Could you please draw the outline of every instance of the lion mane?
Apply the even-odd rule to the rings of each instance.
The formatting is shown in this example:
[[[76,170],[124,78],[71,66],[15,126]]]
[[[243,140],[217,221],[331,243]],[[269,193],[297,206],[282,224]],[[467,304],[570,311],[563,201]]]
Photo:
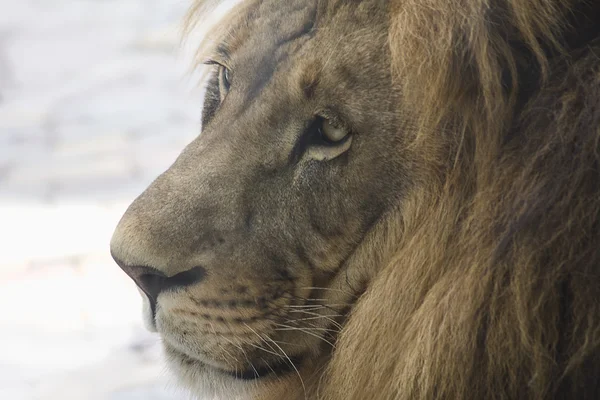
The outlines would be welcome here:
[[[409,145],[426,163],[418,168],[420,185],[405,200],[401,211],[389,213],[386,221],[353,257],[352,263],[368,266],[366,289],[354,305],[337,339],[335,348],[315,379],[313,397],[329,400],[354,399],[544,399],[549,398],[600,399],[600,4],[591,1],[561,0],[381,0],[381,7],[389,7],[390,29],[388,37],[394,83],[401,94],[397,113],[416,126]]]
[[[389,40],[396,80],[404,95],[398,113],[417,115],[418,131],[413,143],[415,150],[435,154],[430,170],[423,173],[424,189],[415,194],[397,220],[402,239],[392,261],[378,269],[361,299],[357,302],[340,335],[323,386],[324,399],[478,399],[554,398],[589,399],[600,397],[600,137],[600,8],[597,2],[542,0],[398,0],[391,3]]]

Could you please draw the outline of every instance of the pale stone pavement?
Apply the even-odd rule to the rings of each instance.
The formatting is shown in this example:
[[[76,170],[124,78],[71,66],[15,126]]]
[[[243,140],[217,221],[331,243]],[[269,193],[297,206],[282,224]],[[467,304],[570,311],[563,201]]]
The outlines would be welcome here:
[[[179,48],[178,23],[192,0],[0,0],[0,399],[79,400],[96,399],[127,400],[190,399],[189,395],[179,390],[163,366],[160,339],[142,328],[139,296],[133,284],[110,259],[108,249],[111,233],[125,207],[170,163],[199,130],[201,95],[194,78],[185,74],[190,64],[186,51]]]

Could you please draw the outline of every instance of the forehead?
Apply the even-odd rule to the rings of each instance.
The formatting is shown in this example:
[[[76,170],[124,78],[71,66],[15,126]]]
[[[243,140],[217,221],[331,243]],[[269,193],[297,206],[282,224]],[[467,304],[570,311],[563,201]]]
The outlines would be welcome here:
[[[218,45],[216,49],[222,56],[230,57],[234,54],[238,55],[245,50],[250,50],[249,53],[258,54],[270,53],[274,56],[273,52],[279,51],[287,45],[298,40],[306,40],[314,35],[317,23],[317,0],[288,0],[284,1],[262,0],[252,0],[244,3],[232,16],[230,20],[225,22],[227,26],[218,39]]]
[[[209,35],[215,45],[211,50],[211,54],[226,61],[237,58],[267,58],[277,61],[296,53],[308,43],[318,42],[326,47],[321,51],[332,50],[331,47],[343,48],[347,44],[383,32],[387,24],[384,17],[387,9],[387,0],[246,0]]]
[[[211,54],[236,72],[246,76],[251,76],[253,80],[245,82],[251,87],[244,88],[246,97],[251,98],[261,91],[271,80],[276,71],[284,74],[285,78],[279,82],[288,82],[287,93],[292,94],[311,96],[321,80],[334,80],[337,87],[342,79],[356,83],[355,75],[364,75],[365,71],[383,63],[381,49],[387,34],[387,0],[250,0],[242,3],[219,27],[212,38],[214,45]]]

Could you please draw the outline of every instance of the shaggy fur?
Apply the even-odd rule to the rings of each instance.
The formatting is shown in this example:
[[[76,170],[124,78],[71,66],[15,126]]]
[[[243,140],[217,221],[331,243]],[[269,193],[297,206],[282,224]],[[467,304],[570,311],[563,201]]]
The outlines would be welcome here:
[[[156,319],[173,367],[185,385],[200,394],[209,392],[221,398],[290,399],[600,399],[600,4],[576,0],[299,0],[248,0],[232,11],[202,45],[201,60],[227,52],[233,77],[228,94],[209,91],[201,136],[185,150],[180,159],[131,206],[116,230],[111,249],[120,263],[153,266],[171,277],[196,265],[206,266],[208,280],[179,292],[160,294]],[[303,143],[305,122],[324,109],[327,119],[336,113],[353,134],[350,150],[334,147],[335,158],[323,160],[320,148]],[[233,370],[293,354],[304,354],[291,373],[244,382],[224,377],[219,370]],[[217,306],[232,300],[259,304],[256,310]],[[206,2],[198,2],[190,16],[189,27],[196,23]],[[284,335],[272,328],[285,320],[291,331]],[[242,282],[248,292],[233,294],[234,283]],[[308,310],[297,320],[289,307]]]
[[[339,338],[324,392],[327,399],[475,399],[558,398],[591,399],[600,397],[600,66],[598,32],[598,6],[566,1],[401,0],[393,4],[390,43],[394,57],[392,66],[405,93],[401,110],[414,109],[423,124],[415,147],[438,141],[441,128],[460,139],[451,169],[429,183],[429,196],[403,212],[412,220],[404,225],[403,242],[396,256],[371,282],[366,294],[360,299]]]

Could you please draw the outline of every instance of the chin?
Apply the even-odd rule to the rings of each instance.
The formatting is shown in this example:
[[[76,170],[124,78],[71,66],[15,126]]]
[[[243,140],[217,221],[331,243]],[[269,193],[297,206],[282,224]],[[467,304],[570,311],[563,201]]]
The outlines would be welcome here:
[[[190,357],[164,342],[166,358],[171,370],[177,378],[179,383],[201,399],[222,400],[289,400],[311,398],[306,391],[308,382],[303,373],[304,368],[315,364],[307,360],[298,370],[279,370],[274,366],[270,372],[262,374],[259,368],[259,377],[251,376],[245,372],[240,374],[236,377],[233,373],[216,368],[201,361]]]
[[[226,400],[227,399],[236,400],[257,399],[257,382],[240,380],[202,362],[190,359],[167,345],[165,345],[165,351],[170,368],[176,377],[180,384],[188,389],[197,396],[202,399]]]

